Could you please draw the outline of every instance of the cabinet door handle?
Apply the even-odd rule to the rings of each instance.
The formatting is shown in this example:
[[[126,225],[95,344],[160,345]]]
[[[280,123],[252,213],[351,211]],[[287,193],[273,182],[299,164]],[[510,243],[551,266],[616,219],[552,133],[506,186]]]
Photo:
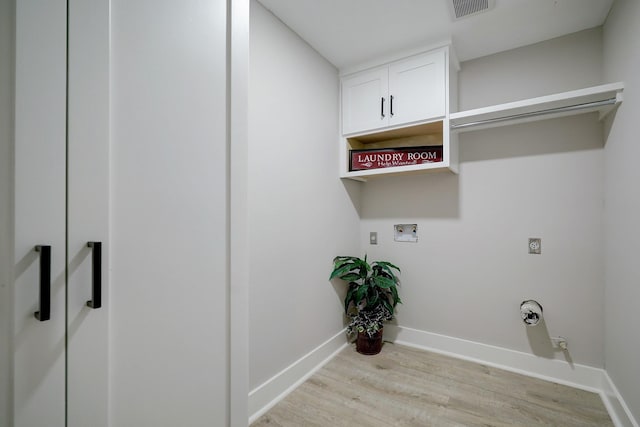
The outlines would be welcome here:
[[[47,245],[35,245],[35,251],[40,253],[39,267],[40,271],[39,284],[39,310],[34,313],[35,318],[42,322],[50,319],[51,295],[51,246]]]
[[[384,104],[385,98],[383,97],[381,97],[381,119],[383,119],[385,118],[384,109]]]
[[[392,94],[390,97],[390,116],[392,117],[394,116],[393,109],[393,103],[394,97]]]
[[[92,299],[86,302],[86,306],[96,309],[101,307],[101,274],[102,242],[88,242],[86,247],[92,248]]]

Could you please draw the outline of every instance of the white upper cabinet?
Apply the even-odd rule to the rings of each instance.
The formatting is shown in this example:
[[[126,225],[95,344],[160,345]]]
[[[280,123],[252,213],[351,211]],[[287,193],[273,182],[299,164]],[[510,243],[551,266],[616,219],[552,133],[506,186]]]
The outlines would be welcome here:
[[[343,135],[358,134],[371,131],[432,120],[444,117],[446,110],[446,81],[445,50],[423,53],[377,67],[345,76],[342,80],[342,117]]]
[[[362,72],[343,79],[342,86],[343,134],[347,134],[381,128],[388,125],[386,104],[388,96],[388,66]]]
[[[439,52],[424,54],[409,58],[389,65],[389,126],[396,126],[421,121],[428,119],[442,118],[445,114],[446,103],[445,98],[445,54],[443,50]]]
[[[341,70],[341,97],[342,135],[340,139],[340,177],[366,181],[369,177],[439,170],[457,171],[457,137],[449,133],[449,108],[455,108],[455,100],[458,65],[450,46],[446,45],[429,50],[402,53],[347,70]],[[387,156],[395,155],[397,161],[357,163],[361,152],[380,153],[375,150],[385,150]],[[399,161],[408,150],[423,150],[438,154],[428,159],[412,157]]]

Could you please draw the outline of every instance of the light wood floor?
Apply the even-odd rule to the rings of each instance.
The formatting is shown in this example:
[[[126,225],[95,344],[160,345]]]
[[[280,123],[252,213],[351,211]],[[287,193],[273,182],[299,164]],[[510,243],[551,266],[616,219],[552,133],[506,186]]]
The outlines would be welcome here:
[[[385,342],[382,352],[375,356],[362,356],[352,346],[343,351],[282,401],[252,424],[253,427],[354,426],[547,426],[613,426],[599,395],[565,386],[458,359]]]

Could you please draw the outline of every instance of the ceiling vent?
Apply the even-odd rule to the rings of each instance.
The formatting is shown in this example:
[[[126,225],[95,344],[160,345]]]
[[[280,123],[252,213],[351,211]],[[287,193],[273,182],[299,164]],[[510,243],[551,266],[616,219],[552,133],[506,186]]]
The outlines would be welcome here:
[[[480,13],[485,12],[493,8],[494,0],[451,0],[450,5],[454,19],[459,19]]]

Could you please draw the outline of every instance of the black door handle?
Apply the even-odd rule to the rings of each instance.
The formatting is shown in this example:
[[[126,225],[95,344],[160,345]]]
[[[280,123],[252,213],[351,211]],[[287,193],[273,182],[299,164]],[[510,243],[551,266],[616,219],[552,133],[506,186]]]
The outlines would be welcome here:
[[[392,117],[394,116],[393,109],[393,103],[394,97],[392,94],[390,97],[390,116]]]
[[[51,295],[51,246],[47,245],[35,245],[35,251],[40,253],[39,267],[40,271],[39,286],[39,310],[34,313],[35,318],[42,322],[50,319]]]
[[[86,305],[94,309],[100,308],[102,304],[101,303],[102,296],[101,291],[101,264],[102,242],[88,242],[87,246],[92,249],[92,300],[87,301]]]
[[[383,97],[381,97],[381,119],[384,119],[385,116],[384,111],[384,104],[385,98]]]

